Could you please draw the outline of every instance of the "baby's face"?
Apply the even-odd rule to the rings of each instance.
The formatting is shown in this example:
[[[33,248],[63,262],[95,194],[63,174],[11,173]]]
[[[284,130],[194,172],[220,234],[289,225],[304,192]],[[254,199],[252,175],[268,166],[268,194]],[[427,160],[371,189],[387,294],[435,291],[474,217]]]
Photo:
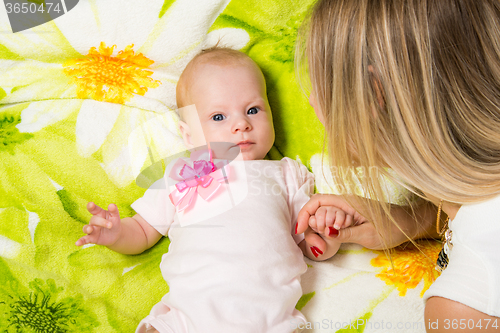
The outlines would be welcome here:
[[[196,106],[201,127],[204,135],[192,135],[192,143],[194,147],[217,142],[229,143],[228,148],[235,151],[241,150],[243,159],[248,160],[263,159],[274,143],[275,135],[273,126],[271,110],[267,98],[264,78],[256,65],[249,63],[224,65],[204,64],[198,66],[191,80],[189,91],[190,102]],[[186,119],[189,126],[193,129],[197,126]]]

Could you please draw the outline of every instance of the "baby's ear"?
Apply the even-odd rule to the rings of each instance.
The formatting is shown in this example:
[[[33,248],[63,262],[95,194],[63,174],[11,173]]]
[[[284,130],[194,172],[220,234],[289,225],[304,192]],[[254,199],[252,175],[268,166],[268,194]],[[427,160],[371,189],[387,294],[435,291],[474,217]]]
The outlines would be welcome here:
[[[183,140],[187,148],[193,148],[194,146],[191,141],[191,130],[188,124],[182,121],[179,121],[179,129],[183,138]]]

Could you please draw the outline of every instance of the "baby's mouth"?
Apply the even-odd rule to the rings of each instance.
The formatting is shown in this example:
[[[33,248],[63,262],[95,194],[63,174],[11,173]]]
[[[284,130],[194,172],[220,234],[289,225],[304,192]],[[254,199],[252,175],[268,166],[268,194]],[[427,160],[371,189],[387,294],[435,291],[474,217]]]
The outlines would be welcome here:
[[[243,153],[247,153],[253,150],[254,149],[253,147],[256,143],[252,141],[248,140],[244,140],[236,143],[233,143],[231,147],[228,150],[228,152],[230,152],[238,154]]]
[[[256,143],[253,142],[248,140],[246,140],[244,141],[239,142],[238,141],[237,146],[239,146],[241,150],[247,149]]]

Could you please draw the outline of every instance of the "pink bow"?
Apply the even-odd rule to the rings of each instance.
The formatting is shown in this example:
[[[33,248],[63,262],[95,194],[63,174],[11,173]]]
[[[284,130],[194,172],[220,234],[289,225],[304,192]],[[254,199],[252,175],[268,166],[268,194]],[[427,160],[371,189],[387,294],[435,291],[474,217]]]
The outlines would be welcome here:
[[[222,161],[214,165],[210,150],[200,150],[192,153],[190,159],[192,166],[188,165],[185,160],[181,158],[176,161],[170,172],[169,177],[179,182],[175,183],[176,189],[170,193],[169,198],[179,212],[189,207],[197,193],[207,202],[217,191],[221,187],[221,183],[228,178],[228,172],[227,161]],[[222,168],[226,168],[226,174],[222,173]]]

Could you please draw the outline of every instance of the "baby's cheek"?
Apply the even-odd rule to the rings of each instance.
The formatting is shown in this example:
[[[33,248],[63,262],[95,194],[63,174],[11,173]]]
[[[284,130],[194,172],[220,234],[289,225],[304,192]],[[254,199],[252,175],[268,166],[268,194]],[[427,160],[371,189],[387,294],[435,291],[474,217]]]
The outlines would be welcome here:
[[[216,122],[214,122],[208,126],[204,127],[205,136],[208,142],[232,142],[226,138],[231,134],[231,129],[229,126],[225,126]]]

